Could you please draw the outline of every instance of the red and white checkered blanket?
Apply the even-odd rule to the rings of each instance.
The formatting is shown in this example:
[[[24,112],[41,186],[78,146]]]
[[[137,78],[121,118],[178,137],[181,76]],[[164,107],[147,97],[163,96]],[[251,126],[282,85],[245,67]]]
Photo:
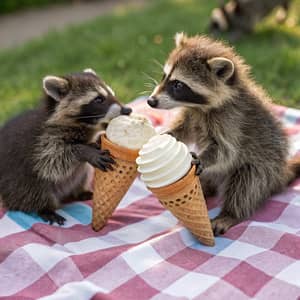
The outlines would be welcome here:
[[[216,238],[216,246],[211,248],[202,245],[167,211],[160,204],[146,189],[143,183],[137,179],[114,213],[107,226],[97,234],[90,228],[91,214],[91,202],[75,203],[66,206],[58,212],[68,220],[63,227],[47,225],[35,215],[0,210],[0,299],[70,299],[142,300],[147,299],[159,300],[192,299],[273,299],[300,299],[300,180],[296,181],[281,194],[272,197],[251,219],[236,226],[227,232],[224,236]],[[296,154],[300,148],[300,111],[274,106],[275,111],[284,123],[291,140],[291,153]],[[146,108],[144,101],[133,103],[135,110],[149,115],[156,125],[162,125],[172,114]],[[209,214],[212,218],[219,212],[218,199],[208,199]]]

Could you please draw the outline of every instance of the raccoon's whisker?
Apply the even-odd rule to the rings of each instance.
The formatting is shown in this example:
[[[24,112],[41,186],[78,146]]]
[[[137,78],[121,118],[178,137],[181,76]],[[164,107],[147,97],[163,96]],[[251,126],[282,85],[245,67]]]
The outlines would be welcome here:
[[[144,86],[149,88],[153,88],[156,86],[152,83],[145,83]]]
[[[154,70],[153,73],[158,74],[161,76],[162,75],[162,71],[160,70]]]
[[[157,80],[153,78],[149,78],[155,83],[153,84],[158,85],[159,84]]]
[[[81,119],[97,118],[101,118],[105,117],[105,114],[100,114],[98,115],[93,115],[83,116],[75,117],[75,118],[80,120]]]
[[[164,68],[163,64],[158,61],[157,59],[153,59],[153,62],[163,69]]]
[[[147,91],[143,91],[138,94],[140,95],[144,95],[149,94],[152,92],[145,90]]]
[[[158,85],[158,81],[149,75],[147,73],[143,72],[144,76],[145,76],[149,79],[156,85]]]

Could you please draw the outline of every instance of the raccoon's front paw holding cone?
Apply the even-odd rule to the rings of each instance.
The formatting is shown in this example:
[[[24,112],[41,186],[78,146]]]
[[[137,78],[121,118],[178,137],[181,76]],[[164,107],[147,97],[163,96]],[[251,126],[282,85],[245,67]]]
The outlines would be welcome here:
[[[188,229],[197,237],[199,241],[206,245],[214,246],[214,239],[210,221],[208,215],[206,204],[202,191],[199,178],[196,174],[196,167],[192,165],[192,157],[188,150],[187,146],[180,142],[170,135],[164,134],[151,138],[142,148],[139,153],[139,157],[137,158],[138,170],[142,174],[141,178],[165,208],[171,211],[173,215],[179,219],[187,229]]]
[[[136,115],[126,116],[122,115],[112,120],[108,125],[105,135],[101,135],[101,143],[102,153],[109,151],[115,163],[111,172],[103,172],[106,170],[96,170],[94,184],[93,211],[93,216],[92,227],[96,232],[103,228],[137,176],[137,166],[135,161],[137,157],[140,147],[151,137],[156,133],[150,122],[145,117]]]
[[[99,150],[98,156],[95,159],[94,166],[103,171],[113,170],[112,164],[113,166],[116,162],[115,161],[110,154],[109,150]]]
[[[192,162],[193,165],[195,165],[196,169],[195,173],[198,177],[203,171],[203,166],[201,162],[199,157],[198,156],[195,152],[190,152],[191,155],[193,159]]]
[[[93,162],[93,166],[103,171],[113,170],[113,169],[112,165],[116,163],[115,162],[110,153],[109,150],[101,150],[100,145],[101,144],[94,143],[90,144],[88,146],[98,151],[94,152],[96,151],[92,152],[94,153],[92,161]]]

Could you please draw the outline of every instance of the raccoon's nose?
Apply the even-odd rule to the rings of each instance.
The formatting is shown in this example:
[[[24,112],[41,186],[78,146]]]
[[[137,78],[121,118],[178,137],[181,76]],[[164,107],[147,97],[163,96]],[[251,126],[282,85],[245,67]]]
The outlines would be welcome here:
[[[124,115],[130,115],[132,111],[132,109],[131,108],[122,106],[121,110],[121,114]]]
[[[152,97],[148,99],[147,102],[150,106],[155,108],[156,107],[158,106],[158,100],[154,98],[153,99]]]

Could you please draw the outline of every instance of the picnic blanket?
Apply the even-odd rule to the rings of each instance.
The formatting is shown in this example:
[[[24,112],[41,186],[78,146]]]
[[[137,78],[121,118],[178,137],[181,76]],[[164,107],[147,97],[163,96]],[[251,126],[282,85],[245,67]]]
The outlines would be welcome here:
[[[91,201],[73,203],[65,206],[58,212],[68,220],[63,227],[47,225],[35,215],[0,210],[0,299],[68,299],[141,300],[145,299],[162,300],[189,299],[264,299],[281,300],[300,299],[300,180],[297,180],[281,194],[273,196],[251,219],[234,227],[223,236],[216,238],[216,244],[213,248],[201,245],[151,194],[137,178],[105,228],[96,234],[91,228]],[[292,155],[296,154],[300,148],[300,111],[274,105],[274,111],[283,122],[290,137]],[[172,112],[148,109],[143,100],[133,103],[134,110],[148,114],[156,126],[163,126],[172,116]],[[210,217],[214,217],[220,211],[218,198],[207,199]]]

